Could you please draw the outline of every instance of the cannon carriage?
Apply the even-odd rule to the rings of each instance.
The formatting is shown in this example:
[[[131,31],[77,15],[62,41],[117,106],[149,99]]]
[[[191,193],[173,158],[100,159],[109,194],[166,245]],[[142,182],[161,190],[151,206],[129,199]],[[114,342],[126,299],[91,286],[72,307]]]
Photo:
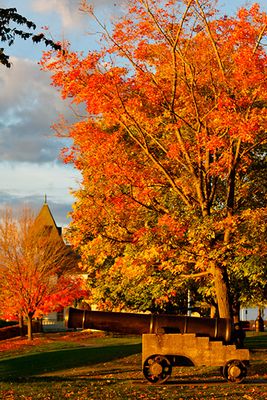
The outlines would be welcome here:
[[[237,339],[236,332],[230,319],[216,318],[205,318],[160,314],[159,315],[94,311],[82,310],[73,308],[69,308],[65,319],[67,328],[92,329],[116,333],[142,335],[142,367],[145,378],[151,383],[159,384],[168,380],[171,376],[173,367],[178,366],[218,366],[224,378],[228,381],[237,383],[242,382],[246,375],[249,362],[249,350],[237,347]]]

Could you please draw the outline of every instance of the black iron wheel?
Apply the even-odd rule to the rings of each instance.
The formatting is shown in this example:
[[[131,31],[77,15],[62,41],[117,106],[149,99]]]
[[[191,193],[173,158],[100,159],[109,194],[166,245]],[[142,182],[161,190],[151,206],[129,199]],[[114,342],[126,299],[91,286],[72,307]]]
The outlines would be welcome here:
[[[229,360],[225,365],[222,372],[224,377],[227,381],[235,383],[239,383],[243,381],[247,374],[247,369],[244,363],[240,360]]]
[[[170,378],[172,371],[172,367],[171,363],[167,357],[162,355],[150,355],[145,361],[143,367],[143,373],[146,379],[151,383],[156,384],[160,384],[165,382]]]

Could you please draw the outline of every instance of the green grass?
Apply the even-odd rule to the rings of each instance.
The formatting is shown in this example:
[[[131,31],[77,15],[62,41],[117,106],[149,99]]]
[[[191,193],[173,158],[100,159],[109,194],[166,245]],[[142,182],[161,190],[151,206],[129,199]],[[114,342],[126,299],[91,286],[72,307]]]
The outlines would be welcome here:
[[[3,359],[0,363],[0,373],[1,379],[9,379],[13,380],[22,377],[27,377],[53,371],[60,371],[66,369],[86,366],[97,363],[103,363],[118,358],[140,352],[141,348],[141,344],[130,344],[126,345],[107,346],[96,348],[89,348],[83,347],[71,349],[65,349],[54,351],[39,352],[35,354],[29,354],[13,358]]]
[[[245,345],[247,348],[252,349],[267,349],[267,332],[255,332],[251,331],[246,334]]]
[[[88,337],[88,341],[79,343],[63,340],[58,340],[48,343],[41,343],[36,346],[27,346],[21,349],[14,349],[13,350],[11,346],[9,350],[2,353],[0,351],[0,364],[1,360],[11,358],[18,356],[28,355],[40,353],[53,352],[64,350],[77,349],[79,350],[85,347],[91,347],[98,348],[96,347],[119,345],[130,344],[134,344],[141,343],[141,338],[132,337],[125,338],[105,337]]]
[[[240,384],[232,384],[224,381],[219,372],[219,368],[203,367],[192,367],[174,368],[171,379],[167,383],[158,386],[150,385],[145,379],[141,370],[141,351],[140,338],[89,337],[79,343],[57,340],[51,343],[45,343],[25,349],[19,356],[17,349],[13,356],[11,348],[0,361],[0,400],[62,400],[66,399],[79,400],[137,400],[141,399],[162,400],[267,400],[267,333],[257,335],[249,333],[246,339],[246,343],[251,350],[251,365],[248,376],[245,381]]]

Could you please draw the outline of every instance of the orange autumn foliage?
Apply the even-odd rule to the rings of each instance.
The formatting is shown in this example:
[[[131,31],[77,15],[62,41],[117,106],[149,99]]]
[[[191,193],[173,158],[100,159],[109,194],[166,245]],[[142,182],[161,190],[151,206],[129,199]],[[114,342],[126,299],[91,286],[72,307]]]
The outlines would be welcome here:
[[[62,98],[71,98],[74,104],[83,104],[87,115],[80,121],[71,125],[63,124],[55,128],[73,139],[73,146],[63,150],[64,161],[73,163],[82,172],[82,187],[76,193],[70,236],[71,243],[82,253],[82,267],[92,275],[96,295],[104,304],[111,291],[109,301],[119,306],[141,307],[140,302],[134,300],[134,288],[141,295],[147,286],[151,303],[168,298],[172,301],[173,287],[183,286],[185,276],[210,276],[214,285],[220,316],[227,317],[230,313],[228,278],[231,262],[242,249],[244,219],[243,210],[253,208],[266,213],[265,203],[246,197],[241,208],[236,199],[247,183],[253,189],[254,181],[251,174],[257,156],[265,152],[267,122],[267,56],[262,42],[267,32],[267,15],[255,4],[249,9],[241,8],[235,17],[221,16],[216,10],[215,1],[191,0],[176,1],[130,0],[126,16],[113,25],[111,33],[98,19],[91,7],[84,0],[83,9],[97,20],[103,31],[104,44],[99,50],[84,55],[69,51],[43,54],[42,68],[52,71],[52,83],[61,90]],[[223,220],[239,219],[234,230]],[[130,266],[133,270],[130,281],[127,277]],[[149,308],[146,297],[143,308]],[[265,254],[263,245],[259,257]]]
[[[31,325],[32,319],[40,317],[53,311],[62,310],[63,307],[71,305],[75,299],[83,297],[88,292],[83,288],[84,284],[81,278],[73,275],[73,265],[75,260],[64,243],[61,237],[55,235],[48,229],[41,228],[36,225],[36,221],[30,210],[23,210],[17,218],[12,211],[8,209],[1,213],[0,228],[0,297],[1,303],[0,312],[1,318],[17,320],[20,316],[28,320],[28,338],[32,340]]]

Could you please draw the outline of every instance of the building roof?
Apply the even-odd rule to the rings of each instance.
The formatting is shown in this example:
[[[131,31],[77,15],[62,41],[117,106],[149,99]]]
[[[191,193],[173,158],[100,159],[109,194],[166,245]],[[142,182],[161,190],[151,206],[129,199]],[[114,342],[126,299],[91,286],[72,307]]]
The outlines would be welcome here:
[[[62,229],[56,225],[56,223],[49,207],[45,198],[45,201],[39,213],[36,218],[35,222],[36,226],[41,227],[49,228],[51,231],[51,233],[56,234],[61,237],[62,233]]]
[[[65,261],[62,265],[64,269],[76,274],[79,273],[80,275],[80,271],[78,267],[79,257],[77,253],[73,251],[71,247],[67,244],[66,244],[62,235],[62,228],[57,226],[51,211],[47,203],[46,197],[45,195],[45,200],[43,205],[38,214],[35,220],[34,227],[40,232],[44,232],[48,233],[55,242],[59,239],[60,242],[62,242],[64,250],[66,256]]]

